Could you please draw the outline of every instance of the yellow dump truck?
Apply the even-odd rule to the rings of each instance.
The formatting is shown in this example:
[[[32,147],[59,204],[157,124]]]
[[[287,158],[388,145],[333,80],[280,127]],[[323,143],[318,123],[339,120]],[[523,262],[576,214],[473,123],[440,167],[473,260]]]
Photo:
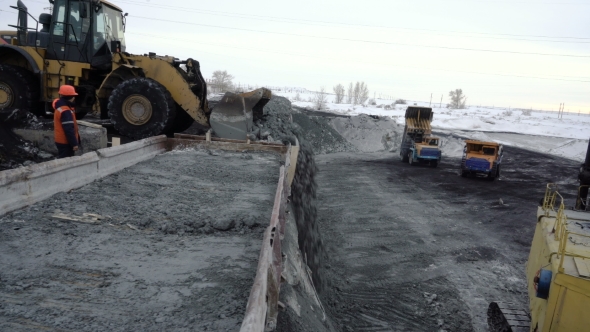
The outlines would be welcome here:
[[[53,6],[53,14],[41,13],[38,20],[31,16],[23,2],[19,0],[13,8],[18,11],[17,25],[9,25],[17,30],[0,32],[3,41],[0,45],[0,112],[10,113],[18,109],[42,115],[52,112],[51,102],[58,97],[58,88],[64,84],[74,85],[77,93],[76,110],[79,119],[91,111],[111,120],[113,125],[122,135],[137,139],[157,135],[184,131],[195,121],[203,126],[212,128],[217,136],[244,140],[252,128],[253,118],[262,115],[262,109],[271,97],[271,91],[263,88],[243,94],[227,93],[214,109],[210,109],[207,99],[207,85],[201,73],[199,61],[191,58],[181,60],[171,56],[159,56],[153,53],[141,55],[129,54],[125,42],[126,14],[116,5],[104,0],[48,0]],[[29,17],[36,22],[34,29],[29,28]]]
[[[464,178],[470,175],[484,174],[490,181],[500,177],[500,173],[503,154],[503,146],[495,142],[489,142],[474,140],[465,140],[465,145],[461,162],[461,174]]]
[[[400,156],[403,162],[407,162],[411,165],[415,165],[419,163],[426,163],[433,167],[437,167],[442,157],[441,151],[439,147],[440,141],[438,137],[431,136],[432,131],[431,124],[433,113],[431,108],[415,106],[409,106],[406,110],[405,119],[406,121],[400,149]]]

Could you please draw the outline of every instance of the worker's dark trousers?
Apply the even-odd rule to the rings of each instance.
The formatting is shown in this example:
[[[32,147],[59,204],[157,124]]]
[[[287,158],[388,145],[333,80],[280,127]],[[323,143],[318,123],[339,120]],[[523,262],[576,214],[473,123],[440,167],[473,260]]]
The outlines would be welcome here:
[[[75,156],[74,155],[74,152],[73,147],[68,144],[65,144],[55,143],[58,150],[58,159]]]

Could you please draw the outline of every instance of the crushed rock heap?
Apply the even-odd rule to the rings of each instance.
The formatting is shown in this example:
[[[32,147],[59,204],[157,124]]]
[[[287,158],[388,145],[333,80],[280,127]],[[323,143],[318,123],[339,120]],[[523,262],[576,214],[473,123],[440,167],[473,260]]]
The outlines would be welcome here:
[[[31,128],[35,129],[41,126],[41,122],[33,114],[21,112],[17,109],[9,113],[4,113],[0,114],[0,171],[29,165],[53,159],[53,155],[47,153],[42,151],[34,144],[21,138],[17,135],[13,133],[12,128],[17,126]]]

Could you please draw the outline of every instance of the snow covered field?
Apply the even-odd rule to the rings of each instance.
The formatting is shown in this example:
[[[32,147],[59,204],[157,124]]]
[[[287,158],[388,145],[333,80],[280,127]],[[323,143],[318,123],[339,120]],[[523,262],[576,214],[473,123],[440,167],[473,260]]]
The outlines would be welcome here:
[[[447,100],[443,100],[443,108],[438,107],[440,103],[433,103],[434,116],[432,125],[435,132],[455,135],[467,138],[496,141],[503,144],[560,156],[570,159],[583,161],[590,136],[590,115],[565,113],[560,120],[557,112],[470,106],[465,109],[449,109],[445,107]],[[375,105],[333,104],[334,95],[327,95],[328,103],[323,111],[352,116],[363,114],[385,116],[389,117],[397,123],[403,126],[405,111],[408,105],[428,106],[429,103],[408,101],[406,105],[399,104],[394,105],[392,100],[375,99]],[[283,96],[292,101],[293,105],[304,108],[314,109],[315,104],[313,100],[315,93],[307,90],[294,88],[290,89],[273,90],[274,94]],[[446,155],[460,155],[456,147]]]

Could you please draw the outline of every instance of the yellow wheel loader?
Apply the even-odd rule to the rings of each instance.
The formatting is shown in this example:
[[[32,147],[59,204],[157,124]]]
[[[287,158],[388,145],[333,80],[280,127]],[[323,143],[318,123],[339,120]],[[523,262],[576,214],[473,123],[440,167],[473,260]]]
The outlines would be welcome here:
[[[193,59],[180,60],[171,56],[158,56],[154,54],[134,55],[126,52],[125,34],[126,14],[115,5],[103,0],[48,0],[53,6],[52,14],[42,13],[38,20],[31,16],[23,2],[19,0],[14,8],[19,11],[17,25],[8,25],[17,31],[1,31],[2,39],[10,43],[0,43],[0,113],[10,113],[16,110],[27,111],[40,115],[52,112],[51,102],[58,97],[59,86],[66,84],[73,85],[79,95],[76,100],[78,119],[90,111],[101,115],[102,119],[110,118],[113,125],[122,135],[137,139],[157,135],[184,131],[195,121],[207,128],[211,127],[216,135],[220,137],[245,140],[252,127],[253,118],[262,114],[262,109],[271,97],[271,91],[263,88],[242,94],[227,93],[214,109],[210,109],[207,100],[207,85],[201,73],[199,62]],[[29,18],[35,21],[35,28],[29,28]]]

